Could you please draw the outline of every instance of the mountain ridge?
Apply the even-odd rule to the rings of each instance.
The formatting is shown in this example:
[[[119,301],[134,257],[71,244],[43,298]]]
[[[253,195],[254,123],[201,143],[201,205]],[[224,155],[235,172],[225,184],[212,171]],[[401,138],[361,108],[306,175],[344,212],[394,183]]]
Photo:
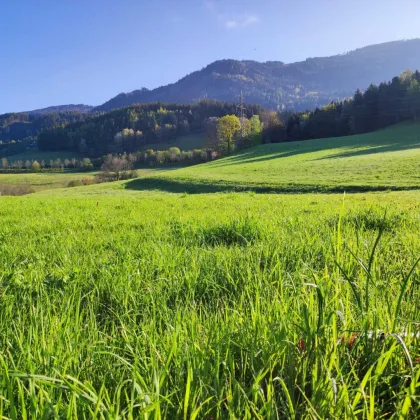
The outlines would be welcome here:
[[[345,53],[326,57],[310,57],[302,61],[287,64],[281,61],[265,61],[224,59],[215,61],[202,68],[183,77],[176,82],[153,89],[143,88],[126,93],[121,93],[93,110],[98,111],[107,111],[139,103],[159,102],[182,103],[193,103],[205,98],[230,102],[237,101],[240,93],[244,93],[246,102],[253,103],[272,109],[285,109],[302,110],[319,107],[335,100],[340,100],[352,95],[356,89],[364,90],[372,83],[378,84],[391,78],[407,69],[420,69],[420,38],[411,40],[394,41],[362,47]]]
[[[29,111],[20,112],[20,113],[32,115],[43,115],[55,113],[66,112],[79,112],[83,113],[92,111],[95,107],[90,105],[80,104],[70,104],[66,105],[59,105],[51,106],[44,108],[37,109]]]

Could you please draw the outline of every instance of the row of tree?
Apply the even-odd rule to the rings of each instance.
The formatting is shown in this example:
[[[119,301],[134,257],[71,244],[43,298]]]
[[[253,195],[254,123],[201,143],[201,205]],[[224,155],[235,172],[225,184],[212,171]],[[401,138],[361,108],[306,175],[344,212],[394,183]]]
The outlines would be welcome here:
[[[268,118],[265,118],[263,138],[263,142],[276,142],[302,140],[320,138],[346,136],[374,131],[400,122],[418,119],[420,115],[420,72],[405,71],[398,77],[393,78],[390,83],[382,83],[378,86],[372,85],[363,93],[358,89],[353,98],[340,102],[333,102],[321,108],[317,108],[313,111],[301,113],[268,113]]]
[[[35,171],[33,172],[46,171],[81,170],[86,171],[103,168],[104,163],[114,160],[114,162],[128,162],[130,168],[140,167],[144,165],[157,165],[181,163],[186,165],[204,162],[215,159],[220,156],[218,152],[205,149],[196,149],[189,151],[181,151],[178,147],[173,147],[167,150],[158,150],[148,149],[145,151],[139,151],[135,153],[113,154],[109,154],[98,158],[68,159],[63,160],[59,158],[47,161],[43,160],[9,160],[5,158],[0,159],[0,172],[8,172]]]
[[[8,172],[26,170],[26,171],[59,170],[69,169],[90,170],[95,169],[91,159],[85,158],[79,160],[74,158],[70,159],[52,159],[48,161],[42,160],[16,160],[10,161],[6,158],[2,158],[0,161],[0,170],[3,172]],[[100,160],[95,162],[97,165],[102,163]]]

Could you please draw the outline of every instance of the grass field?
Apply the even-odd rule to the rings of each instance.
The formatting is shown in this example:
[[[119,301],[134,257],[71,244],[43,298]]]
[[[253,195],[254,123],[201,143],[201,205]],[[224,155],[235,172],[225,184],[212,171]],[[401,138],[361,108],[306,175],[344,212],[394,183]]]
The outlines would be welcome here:
[[[143,173],[140,179],[82,187],[47,189],[26,197],[0,197],[0,418],[255,419],[331,419],[416,418],[420,410],[420,264],[420,199],[417,143],[415,133],[418,126],[411,125],[372,134],[369,141],[350,149],[351,138],[262,147],[230,158],[195,167]],[[408,190],[337,194],[313,193],[318,190],[333,191],[344,186]],[[181,192],[225,191],[236,184],[251,191],[190,194]],[[275,186],[269,194],[255,193],[269,186]],[[273,193],[282,189],[306,194]],[[337,157],[352,151],[358,155]]]
[[[23,184],[28,184],[32,186],[35,191],[38,191],[46,189],[61,188],[65,187],[71,180],[80,180],[86,177],[92,177],[98,172],[80,172],[67,171],[63,172],[44,172],[23,174],[9,173],[0,173],[0,184],[12,184],[16,185]]]
[[[359,191],[420,188],[420,123],[394,126],[382,131],[356,136],[266,145],[260,146],[243,153],[196,167],[187,168],[168,175],[131,184],[133,188],[144,189],[155,188],[170,191],[207,192],[230,190],[252,189],[264,192],[304,192],[317,191],[324,192]]]
[[[81,180],[84,178],[93,178],[99,171],[78,172],[70,171],[66,171],[62,172],[56,172],[22,173],[0,173],[0,184],[11,184],[15,185],[26,184],[30,185],[36,192],[59,188],[60,190],[59,194],[65,193],[69,190],[64,189],[70,181],[77,180]],[[168,173],[178,168],[176,167],[170,167],[166,168],[158,167],[143,167],[145,168],[136,169],[136,171],[140,177],[149,176],[155,173],[163,172]],[[111,186],[99,187],[99,191],[103,191],[106,189],[113,190],[117,185],[119,189],[125,188],[125,184],[120,183],[116,183]],[[82,192],[88,192],[88,195],[93,191],[83,189]]]

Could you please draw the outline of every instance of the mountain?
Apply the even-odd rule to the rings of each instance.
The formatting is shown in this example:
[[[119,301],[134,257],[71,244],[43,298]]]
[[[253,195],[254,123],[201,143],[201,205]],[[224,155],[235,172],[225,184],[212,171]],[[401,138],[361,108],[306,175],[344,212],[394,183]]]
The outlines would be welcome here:
[[[119,94],[94,110],[106,111],[131,105],[137,103],[147,103],[159,101],[174,103],[193,103],[203,98],[209,98],[224,101],[237,101],[242,90],[246,102],[253,103],[272,109],[292,109],[299,110],[312,109],[330,102],[352,96],[356,89],[364,90],[372,83],[378,84],[393,77],[407,69],[420,69],[420,38],[406,41],[396,41],[364,47],[344,54],[320,58],[309,58],[304,61],[288,64],[278,61],[274,61],[262,63],[254,61],[221,60],[213,63],[201,70],[190,74],[174,83],[151,90],[144,88],[128,93]]]
[[[86,113],[91,111],[95,108],[92,106],[81,104],[74,105],[73,103],[69,105],[65,105],[51,106],[46,108],[29,111],[23,112],[30,115],[41,115],[61,113],[68,112],[75,112]]]

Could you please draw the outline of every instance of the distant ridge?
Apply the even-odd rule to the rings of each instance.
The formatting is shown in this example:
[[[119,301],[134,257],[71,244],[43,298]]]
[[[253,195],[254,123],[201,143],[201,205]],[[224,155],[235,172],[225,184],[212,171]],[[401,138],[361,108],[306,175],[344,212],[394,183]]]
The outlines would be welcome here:
[[[122,93],[94,109],[100,111],[107,111],[135,104],[160,101],[174,103],[193,103],[203,98],[225,101],[237,101],[241,90],[244,94],[246,102],[253,103],[272,109],[290,109],[299,110],[312,109],[338,99],[342,99],[352,95],[356,89],[365,90],[372,82],[378,84],[391,78],[407,69],[420,69],[420,39],[402,41],[395,41],[364,47],[339,55],[324,57],[309,58],[304,61],[288,64],[278,61],[271,61],[263,63],[249,60],[240,61],[231,59],[215,61],[201,70],[191,73],[174,83],[151,90],[144,88],[128,93]]]
[[[76,104],[68,104],[70,105],[65,105],[51,106],[46,108],[29,111],[23,113],[30,114],[44,115],[48,114],[64,112],[79,112],[84,113],[92,111],[95,107],[88,105],[80,104],[74,105]]]

